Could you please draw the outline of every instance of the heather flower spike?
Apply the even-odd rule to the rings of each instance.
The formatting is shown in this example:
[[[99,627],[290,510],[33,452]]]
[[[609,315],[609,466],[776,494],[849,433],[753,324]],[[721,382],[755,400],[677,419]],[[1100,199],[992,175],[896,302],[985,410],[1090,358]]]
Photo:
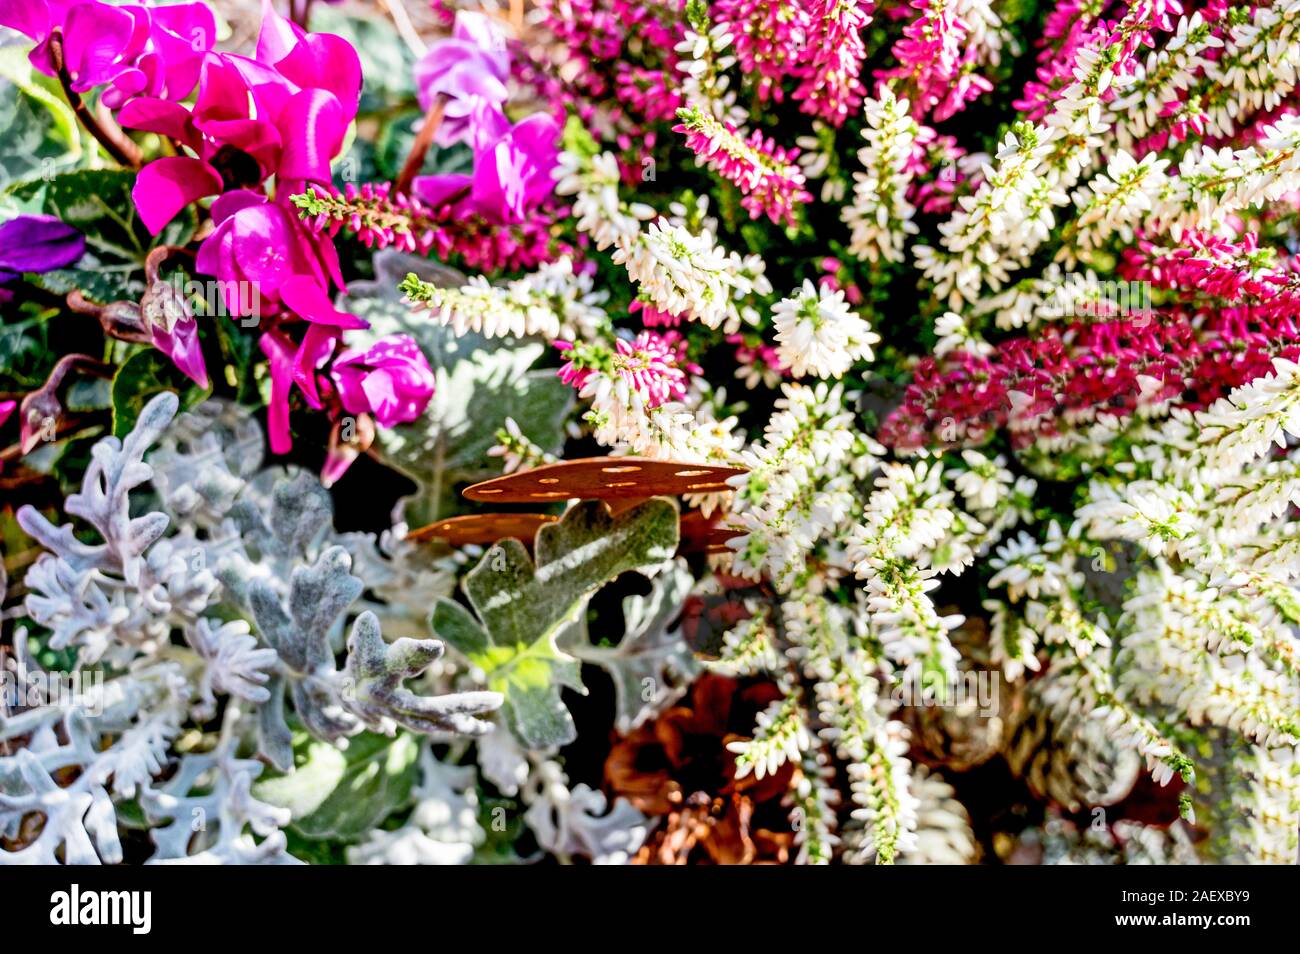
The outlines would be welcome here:
[[[1300,851],[1300,255],[1300,2],[873,0],[537,0],[530,3],[336,4],[1,0],[0,111],[10,126],[0,176],[0,597],[0,861],[45,863],[666,864],[1294,864]]]

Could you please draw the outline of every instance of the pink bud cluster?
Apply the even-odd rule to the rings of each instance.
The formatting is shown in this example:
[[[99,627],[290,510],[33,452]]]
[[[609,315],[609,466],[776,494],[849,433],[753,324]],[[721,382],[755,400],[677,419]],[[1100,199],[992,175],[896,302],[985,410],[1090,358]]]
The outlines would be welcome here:
[[[558,71],[568,85],[560,102],[572,106],[583,119],[592,120],[599,111],[602,123],[612,123],[616,129],[638,134],[645,124],[671,119],[681,102],[676,86],[677,56],[675,49],[686,33],[679,3],[636,3],[629,0],[538,0],[539,26],[550,32],[563,52]],[[652,51],[662,57],[652,66],[633,65],[642,57],[629,53],[629,44],[639,51]],[[555,95],[547,95],[548,101],[555,102]],[[600,110],[591,104],[600,101]]]
[[[1300,359],[1300,273],[1291,262],[1284,268],[1272,268],[1272,253],[1259,248],[1253,234],[1237,241],[1188,232],[1179,248],[1166,248],[1144,239],[1125,253],[1120,273],[1127,280],[1146,281],[1173,294],[1175,302],[1152,313],[1048,325],[1032,335],[1001,342],[989,355],[959,351],[940,359],[928,356],[919,363],[902,405],[885,421],[880,440],[902,449],[981,441],[999,427],[1009,427],[1018,447],[1059,433],[1073,421],[1088,421],[1099,412],[1122,418],[1133,413],[1141,400],[1163,401],[1191,409],[1206,407],[1236,387],[1268,373],[1274,358]]]
[[[344,190],[331,189],[328,195],[313,187],[304,196],[294,197],[304,221],[316,232],[334,238],[342,229],[368,247],[379,249],[394,247],[404,252],[441,258],[458,257],[468,266],[480,270],[525,270],[554,260],[573,251],[567,244],[557,242],[551,234],[553,217],[539,212],[521,223],[495,225],[474,217],[452,216],[449,205],[437,210],[413,197],[395,192],[389,182],[349,183]]]
[[[561,380],[580,391],[590,383],[593,376],[601,373],[622,379],[636,391],[648,409],[686,397],[689,374],[699,374],[701,369],[686,358],[687,342],[681,334],[671,330],[663,333],[644,331],[631,341],[621,338],[615,340],[613,350],[602,344],[557,341],[554,345],[568,356],[557,374]]]
[[[866,52],[862,31],[872,21],[873,0],[810,0],[807,5],[810,22],[806,49],[808,58],[800,71],[802,80],[795,94],[803,112],[819,117],[838,128],[861,105],[865,92],[860,76]]]
[[[794,207],[811,201],[811,196],[804,187],[805,178],[797,163],[798,149],[785,150],[757,129],[745,139],[733,124],[720,121],[694,106],[679,111],[680,124],[673,131],[686,134],[686,145],[714,171],[737,186],[743,194],[741,204],[753,219],[765,214],[776,224],[795,225]]]
[[[784,100],[783,80],[788,76],[795,75],[808,44],[812,25],[812,16],[802,3],[774,2],[770,0],[720,0],[712,6],[713,21],[727,25],[737,59],[752,83],[760,102]]]
[[[973,72],[980,50],[969,42],[970,27],[956,12],[949,0],[911,0],[911,7],[917,11],[917,17],[903,29],[903,35],[891,48],[898,67],[876,71],[875,76],[880,83],[895,81],[898,95],[910,99],[913,117],[920,120],[931,114],[937,122],[949,118],[983,93],[992,90],[992,84],[984,77]]]

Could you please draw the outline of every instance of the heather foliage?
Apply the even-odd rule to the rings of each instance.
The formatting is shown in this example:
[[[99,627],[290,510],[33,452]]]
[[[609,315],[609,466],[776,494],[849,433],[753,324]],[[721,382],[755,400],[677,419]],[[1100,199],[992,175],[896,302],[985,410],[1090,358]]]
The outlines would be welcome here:
[[[1187,0],[552,0],[359,3],[0,1],[0,355],[0,594],[0,859],[5,862],[690,863],[1295,863],[1300,845],[1300,328],[1300,98],[1300,0],[1236,4]]]

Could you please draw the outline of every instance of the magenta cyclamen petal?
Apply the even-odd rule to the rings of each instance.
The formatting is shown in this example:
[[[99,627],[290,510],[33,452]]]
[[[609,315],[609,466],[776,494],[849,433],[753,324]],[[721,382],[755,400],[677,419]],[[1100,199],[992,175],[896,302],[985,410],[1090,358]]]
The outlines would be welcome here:
[[[202,197],[219,194],[224,188],[221,176],[207,163],[187,157],[165,157],[145,166],[138,175],[132,194],[142,219],[150,233],[156,235],[186,206]]]

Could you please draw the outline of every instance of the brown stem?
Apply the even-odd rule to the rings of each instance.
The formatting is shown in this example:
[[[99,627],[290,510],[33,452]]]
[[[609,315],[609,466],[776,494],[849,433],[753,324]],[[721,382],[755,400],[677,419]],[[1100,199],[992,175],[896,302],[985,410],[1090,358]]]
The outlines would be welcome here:
[[[99,322],[105,335],[112,338],[133,343],[152,344],[152,336],[143,326],[138,303],[125,301],[114,302],[104,306],[90,301],[77,289],[67,295],[66,300],[70,309],[75,312],[92,316]]]
[[[66,417],[55,425],[55,438],[80,429],[87,421],[87,415]],[[0,449],[0,463],[8,463],[23,457],[27,452],[19,442]],[[39,479],[48,479],[48,475],[42,474]],[[30,481],[22,480],[18,483],[25,483]]]
[[[48,49],[51,62],[57,74],[67,101],[81,123],[104,148],[115,161],[124,166],[139,168],[142,162],[142,155],[137,145],[127,137],[119,128],[102,123],[87,107],[80,94],[72,89],[73,81],[66,64],[61,29],[56,28],[48,38]]]
[[[19,408],[20,436],[19,446],[23,455],[29,453],[43,440],[43,431],[33,429],[33,422],[51,421],[55,423],[55,437],[58,433],[58,423],[67,421],[64,408],[59,398],[59,391],[68,372],[74,369],[93,376],[109,379],[113,378],[113,368],[86,354],[75,353],[63,356],[55,365],[42,386],[28,394],[22,401]]]
[[[181,246],[160,245],[153,248],[146,257],[144,268],[147,284],[155,284],[159,279],[159,275],[162,264],[173,256],[184,255],[193,258],[194,254],[191,250]]]
[[[312,4],[312,0],[289,0],[289,12],[291,21],[303,29],[307,29],[310,16],[310,9]]]
[[[422,167],[426,156],[433,142],[433,138],[442,122],[446,105],[446,96],[440,93],[434,97],[424,117],[424,121],[407,157],[393,191],[399,194],[407,194],[414,178]]]

